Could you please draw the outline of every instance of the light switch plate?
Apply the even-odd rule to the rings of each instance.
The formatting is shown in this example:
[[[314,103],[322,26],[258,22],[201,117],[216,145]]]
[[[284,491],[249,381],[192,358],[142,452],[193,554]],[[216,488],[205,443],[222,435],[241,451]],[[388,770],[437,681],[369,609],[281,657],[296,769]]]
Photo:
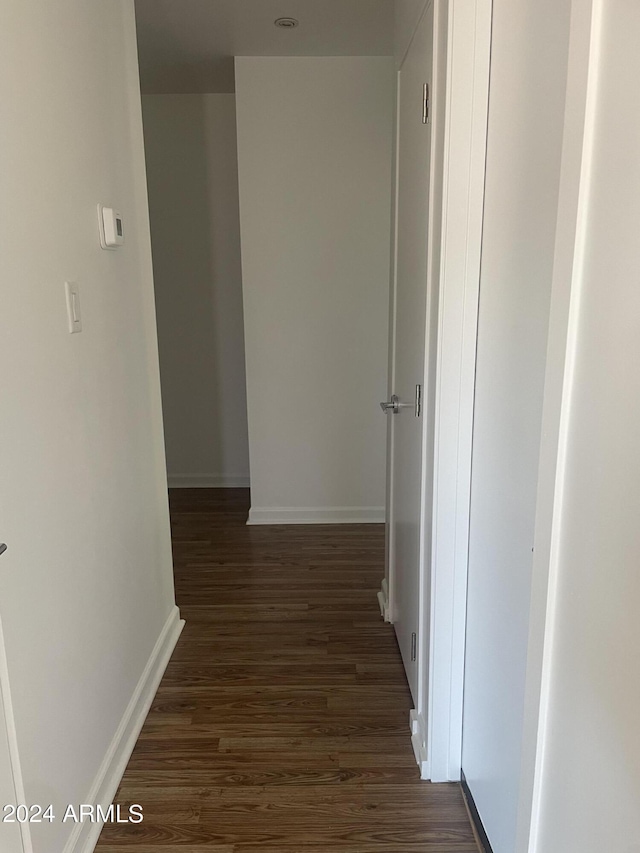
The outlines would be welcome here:
[[[82,326],[80,308],[80,301],[79,286],[77,282],[65,282],[65,286],[69,332],[72,334],[77,333],[82,331]]]

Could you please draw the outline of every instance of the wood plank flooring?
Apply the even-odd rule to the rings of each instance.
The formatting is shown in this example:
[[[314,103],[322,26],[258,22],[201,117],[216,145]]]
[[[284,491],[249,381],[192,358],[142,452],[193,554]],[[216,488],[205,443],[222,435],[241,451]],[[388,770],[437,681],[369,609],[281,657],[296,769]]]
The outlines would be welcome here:
[[[247,527],[248,490],[175,490],[170,495],[173,534],[177,600],[187,624],[167,670],[114,802],[143,805],[145,819],[140,825],[105,825],[97,853],[379,853],[479,853],[459,786],[421,783],[410,744],[408,717],[412,703],[392,628],[380,619],[376,597],[383,571],[384,529],[377,525]]]

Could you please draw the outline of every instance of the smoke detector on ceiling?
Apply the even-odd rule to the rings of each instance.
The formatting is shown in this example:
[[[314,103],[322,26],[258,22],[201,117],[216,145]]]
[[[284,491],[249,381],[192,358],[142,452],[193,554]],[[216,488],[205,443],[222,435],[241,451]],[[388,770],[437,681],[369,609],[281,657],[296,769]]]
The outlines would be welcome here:
[[[290,17],[280,17],[274,21],[275,26],[280,28],[291,29],[296,27],[299,25],[299,21],[297,19]]]

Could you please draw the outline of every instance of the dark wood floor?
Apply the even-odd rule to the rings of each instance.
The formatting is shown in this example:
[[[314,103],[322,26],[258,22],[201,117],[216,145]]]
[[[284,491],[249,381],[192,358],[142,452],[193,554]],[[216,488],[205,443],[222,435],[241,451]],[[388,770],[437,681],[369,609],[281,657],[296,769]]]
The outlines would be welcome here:
[[[177,602],[187,623],[128,766],[115,802],[144,806],[143,824],[105,826],[97,850],[101,853],[356,853],[478,853],[459,787],[420,782],[410,743],[408,717],[412,704],[392,628],[380,620],[376,596],[383,573],[383,527],[371,525],[245,527],[249,493],[244,490],[178,490],[171,495]]]

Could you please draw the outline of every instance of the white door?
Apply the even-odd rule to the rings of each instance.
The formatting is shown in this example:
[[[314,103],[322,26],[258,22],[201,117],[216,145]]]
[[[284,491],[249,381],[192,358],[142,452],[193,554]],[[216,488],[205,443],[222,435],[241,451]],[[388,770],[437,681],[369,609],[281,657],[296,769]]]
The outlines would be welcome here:
[[[431,125],[423,113],[425,87],[431,87],[433,50],[433,4],[422,19],[400,71],[398,115],[398,151],[397,260],[392,391],[398,401],[396,409],[387,408],[388,416],[393,418],[390,532],[390,558],[393,611],[391,615],[414,700],[418,702],[418,680],[417,653],[418,649],[420,545],[423,425],[423,415],[416,412],[416,388],[423,395],[425,380],[425,338],[427,303],[427,275],[431,140]]]

